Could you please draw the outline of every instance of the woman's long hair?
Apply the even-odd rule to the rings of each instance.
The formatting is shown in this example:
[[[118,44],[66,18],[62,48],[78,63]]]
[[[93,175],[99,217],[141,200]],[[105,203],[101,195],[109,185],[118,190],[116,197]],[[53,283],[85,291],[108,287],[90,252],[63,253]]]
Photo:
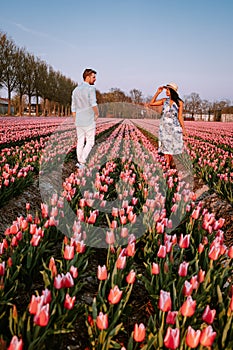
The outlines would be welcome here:
[[[180,103],[178,102],[183,100],[179,97],[179,96],[177,92],[174,90],[169,88],[170,92],[171,101],[172,100],[177,104],[178,108]]]

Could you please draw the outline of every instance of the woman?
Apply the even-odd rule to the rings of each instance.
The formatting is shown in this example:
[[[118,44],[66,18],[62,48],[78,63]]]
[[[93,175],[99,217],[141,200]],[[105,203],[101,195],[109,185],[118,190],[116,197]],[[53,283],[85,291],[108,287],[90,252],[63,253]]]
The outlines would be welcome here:
[[[183,107],[183,102],[177,93],[178,87],[175,83],[170,83],[165,86],[159,87],[156,92],[149,104],[151,106],[163,106],[161,119],[159,127],[159,147],[158,152],[164,154],[168,166],[170,166],[173,159],[173,155],[177,155],[182,153],[183,149],[183,132],[186,136],[186,132],[182,115]],[[162,89],[166,89],[166,94],[167,98],[164,98],[157,100],[158,95],[164,90]]]

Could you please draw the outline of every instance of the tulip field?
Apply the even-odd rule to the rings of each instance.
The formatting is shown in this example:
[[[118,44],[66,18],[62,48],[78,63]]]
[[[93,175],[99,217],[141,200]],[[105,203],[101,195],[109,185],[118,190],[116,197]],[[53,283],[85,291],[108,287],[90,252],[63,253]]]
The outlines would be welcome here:
[[[223,218],[215,216],[195,195],[194,178],[201,178],[210,189],[233,206],[233,123],[197,122],[185,122],[187,133],[184,154],[177,158],[177,167],[168,167],[163,156],[158,153],[158,133],[159,119],[133,119],[99,118],[96,129],[96,142],[90,154],[85,169],[75,168],[76,132],[72,118],[50,117],[43,118],[17,117],[0,118],[0,210],[6,208],[10,200],[27,191],[31,184],[38,178],[41,197],[40,209],[33,213],[31,209],[33,203],[28,202],[23,210],[24,214],[15,217],[0,234],[0,349],[7,350],[65,349],[100,350],[114,349],[129,350],[198,349],[229,350],[233,349],[233,244],[225,241]],[[64,176],[64,170],[71,166],[69,176]]]

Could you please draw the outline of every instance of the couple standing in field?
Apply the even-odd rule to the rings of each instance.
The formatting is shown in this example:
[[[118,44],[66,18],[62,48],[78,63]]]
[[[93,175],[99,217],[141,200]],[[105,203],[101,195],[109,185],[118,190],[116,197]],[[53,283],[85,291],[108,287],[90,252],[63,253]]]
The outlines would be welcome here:
[[[173,156],[182,154],[183,150],[183,134],[186,135],[186,131],[182,114],[183,108],[183,102],[178,93],[178,86],[174,83],[170,83],[165,86],[159,86],[148,106],[163,106],[159,129],[158,140],[159,138],[159,153],[164,155],[168,166],[172,165],[173,160]],[[85,69],[83,73],[83,83],[75,88],[72,93],[72,99],[71,108],[72,114],[75,118],[75,122],[78,140],[76,150],[78,163],[75,165],[79,168],[84,168],[88,156],[95,142],[96,122],[99,116],[99,112],[96,97],[96,91],[94,86],[96,79],[96,71],[92,69]],[[157,99],[159,95],[165,88],[166,92],[166,98]]]

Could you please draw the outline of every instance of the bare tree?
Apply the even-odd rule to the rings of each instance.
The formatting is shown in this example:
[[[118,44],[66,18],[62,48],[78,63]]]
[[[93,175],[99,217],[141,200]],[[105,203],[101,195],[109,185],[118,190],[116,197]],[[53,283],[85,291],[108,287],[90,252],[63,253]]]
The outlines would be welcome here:
[[[16,86],[16,46],[13,40],[8,39],[6,35],[4,33],[2,36],[1,34],[0,47],[0,57],[1,63],[0,61],[0,66],[1,78],[0,76],[2,86],[6,87],[8,94],[8,115],[12,114],[11,113],[11,95],[14,90]]]
[[[191,114],[192,118],[193,118],[195,114],[199,112],[201,107],[201,99],[198,93],[192,92],[194,93],[192,93],[184,98],[184,107],[185,111]]]
[[[132,102],[138,104],[142,103],[143,99],[143,95],[141,91],[136,89],[132,89],[131,91],[130,89],[130,96],[132,100]]]

